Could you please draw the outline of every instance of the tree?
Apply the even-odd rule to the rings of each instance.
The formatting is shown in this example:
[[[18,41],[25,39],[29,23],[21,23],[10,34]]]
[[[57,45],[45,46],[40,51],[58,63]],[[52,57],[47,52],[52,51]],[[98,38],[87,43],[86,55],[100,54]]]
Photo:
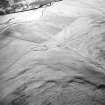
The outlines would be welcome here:
[[[7,0],[0,0],[0,8],[4,8],[4,9],[8,7],[9,5],[9,1]]]

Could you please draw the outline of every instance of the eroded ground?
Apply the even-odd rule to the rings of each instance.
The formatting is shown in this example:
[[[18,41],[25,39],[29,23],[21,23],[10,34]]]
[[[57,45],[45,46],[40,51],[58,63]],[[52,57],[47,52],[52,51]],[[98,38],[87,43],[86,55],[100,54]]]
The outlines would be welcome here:
[[[104,14],[105,8],[105,4],[104,0],[69,0],[64,0],[49,7],[40,9],[35,11],[31,11],[3,16],[0,17],[0,52],[0,105],[105,105],[105,52],[105,12]],[[3,24],[6,20],[8,22]],[[9,22],[8,19],[12,19]]]

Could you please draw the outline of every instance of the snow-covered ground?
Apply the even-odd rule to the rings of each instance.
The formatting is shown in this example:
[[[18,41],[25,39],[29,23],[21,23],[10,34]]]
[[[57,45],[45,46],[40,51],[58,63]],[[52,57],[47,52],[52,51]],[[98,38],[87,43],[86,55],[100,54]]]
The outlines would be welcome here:
[[[104,8],[105,3],[104,0],[64,0],[53,5],[49,7],[23,12],[1,16],[0,19],[0,105],[105,105],[105,46],[105,6]]]

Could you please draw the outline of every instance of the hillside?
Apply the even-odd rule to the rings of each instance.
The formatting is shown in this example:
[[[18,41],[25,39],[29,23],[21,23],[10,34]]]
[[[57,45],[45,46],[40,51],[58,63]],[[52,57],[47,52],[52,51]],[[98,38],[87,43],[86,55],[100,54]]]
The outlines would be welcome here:
[[[36,10],[32,10],[28,11],[15,13],[2,16],[0,16],[0,105],[105,105],[105,4],[104,0],[62,0],[64,1],[57,2],[52,5],[45,8],[40,8]]]

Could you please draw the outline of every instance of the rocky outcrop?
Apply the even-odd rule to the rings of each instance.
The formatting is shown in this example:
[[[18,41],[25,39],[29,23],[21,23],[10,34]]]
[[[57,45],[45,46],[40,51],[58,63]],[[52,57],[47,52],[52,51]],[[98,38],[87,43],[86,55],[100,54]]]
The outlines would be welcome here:
[[[46,5],[49,6],[51,5],[51,3],[60,1],[62,0],[12,0],[8,1],[4,0],[6,1],[1,1],[0,4],[1,8],[0,6],[0,15],[10,14],[11,13],[22,12],[27,10],[36,9],[40,8]]]

